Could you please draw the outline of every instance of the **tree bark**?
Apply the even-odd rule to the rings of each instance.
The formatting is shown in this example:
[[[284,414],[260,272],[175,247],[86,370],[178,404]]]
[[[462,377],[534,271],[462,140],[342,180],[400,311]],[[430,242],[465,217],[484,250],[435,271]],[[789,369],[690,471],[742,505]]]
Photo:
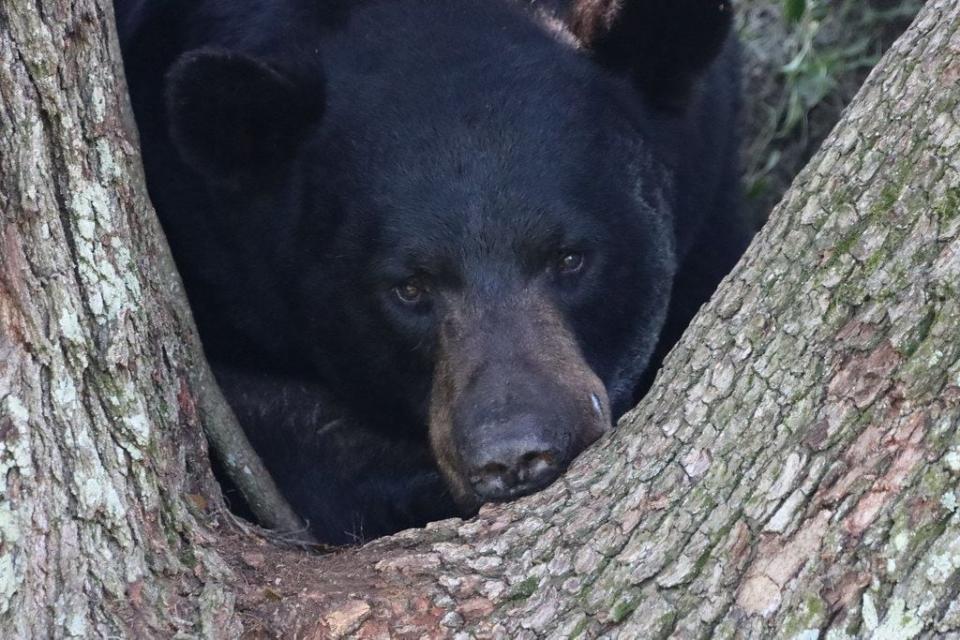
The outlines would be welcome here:
[[[286,550],[221,525],[199,426],[203,363],[155,220],[146,203],[107,14],[93,1],[42,0],[29,6],[7,0],[0,3],[0,504],[0,637],[232,637],[242,632],[251,637],[696,637],[873,638],[960,637],[960,291],[960,8],[954,0],[932,0],[868,80],[844,119],[800,177],[747,254],[671,355],[649,396],[550,489],[516,503],[487,508],[473,521],[448,520],[348,551],[321,556]]]
[[[183,633],[225,638],[239,632],[232,594],[223,582],[228,570],[211,544],[215,539],[202,511],[223,502],[210,474],[202,424],[213,441],[241,432],[206,367],[176,271],[147,198],[114,35],[112,10],[108,2],[53,0],[32,2],[0,1],[0,638],[166,636]],[[236,455],[225,463],[266,486],[260,506],[270,524],[294,530],[300,523],[280,497],[249,447],[233,446]]]

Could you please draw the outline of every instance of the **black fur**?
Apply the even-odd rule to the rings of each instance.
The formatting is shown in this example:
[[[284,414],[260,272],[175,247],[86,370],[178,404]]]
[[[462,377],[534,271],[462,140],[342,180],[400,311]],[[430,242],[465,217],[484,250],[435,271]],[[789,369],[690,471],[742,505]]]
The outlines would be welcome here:
[[[438,289],[469,292],[478,305],[502,301],[526,286],[543,290],[568,323],[589,366],[605,384],[615,418],[628,409],[669,346],[740,254],[748,238],[737,210],[737,45],[727,38],[730,12],[698,11],[724,2],[625,1],[621,18],[591,31],[587,50],[546,24],[536,5],[521,0],[194,0],[116,2],[125,65],[141,136],[148,185],[180,268],[209,358],[267,466],[321,540],[339,544],[455,513],[426,446],[426,427],[437,348],[437,311],[411,313],[397,305],[393,288],[414,273],[429,273]],[[558,252],[573,248],[585,255],[589,268],[575,284],[560,286],[543,274]],[[327,429],[316,408],[336,403],[341,427]],[[552,1],[542,8],[566,17],[577,9]]]
[[[264,174],[284,170],[286,163],[294,157],[298,146],[309,125],[320,118],[323,110],[323,84],[318,80],[307,85],[272,68],[267,63],[243,54],[217,49],[197,49],[181,56],[167,74],[166,111],[170,119],[169,133],[184,162],[200,174],[214,181],[256,179]]]

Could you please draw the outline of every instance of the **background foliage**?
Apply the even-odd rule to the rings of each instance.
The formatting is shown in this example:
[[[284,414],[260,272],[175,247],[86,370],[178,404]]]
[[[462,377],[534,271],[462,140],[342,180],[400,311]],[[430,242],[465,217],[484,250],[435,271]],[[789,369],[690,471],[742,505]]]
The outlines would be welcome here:
[[[746,77],[745,126],[748,140],[744,150],[745,188],[749,214],[758,228],[789,186],[793,178],[818,148],[881,55],[906,28],[922,6],[924,0],[738,0],[739,31],[744,45]]]

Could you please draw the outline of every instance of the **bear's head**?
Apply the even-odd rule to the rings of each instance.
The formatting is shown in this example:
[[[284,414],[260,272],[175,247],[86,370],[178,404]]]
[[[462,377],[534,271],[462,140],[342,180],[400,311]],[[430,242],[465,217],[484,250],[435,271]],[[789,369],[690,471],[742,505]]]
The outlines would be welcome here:
[[[728,0],[581,0],[558,12],[520,1],[464,0],[416,3],[387,0],[357,4],[342,24],[311,39],[289,24],[291,46],[202,48],[181,56],[166,78],[171,137],[185,163],[242,215],[264,217],[262,242],[277,259],[277,283],[287,313],[296,318],[298,351],[346,405],[379,427],[414,436],[428,426],[433,451],[455,497],[464,508],[533,492],[549,483],[629,407],[664,323],[676,264],[672,208],[677,145],[672,137],[682,127],[689,94],[726,39],[732,14]]]

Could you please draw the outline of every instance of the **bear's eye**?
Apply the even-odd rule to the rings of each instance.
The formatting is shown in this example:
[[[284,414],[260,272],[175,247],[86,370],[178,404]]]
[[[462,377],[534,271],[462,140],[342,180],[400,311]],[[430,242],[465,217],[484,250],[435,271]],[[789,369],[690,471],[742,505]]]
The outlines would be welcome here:
[[[572,275],[578,273],[583,269],[585,261],[583,253],[572,251],[562,251],[557,264],[558,273],[562,275]]]
[[[420,302],[426,294],[426,290],[422,283],[415,279],[410,279],[395,287],[394,291],[400,301],[405,304],[410,305],[414,305]]]

